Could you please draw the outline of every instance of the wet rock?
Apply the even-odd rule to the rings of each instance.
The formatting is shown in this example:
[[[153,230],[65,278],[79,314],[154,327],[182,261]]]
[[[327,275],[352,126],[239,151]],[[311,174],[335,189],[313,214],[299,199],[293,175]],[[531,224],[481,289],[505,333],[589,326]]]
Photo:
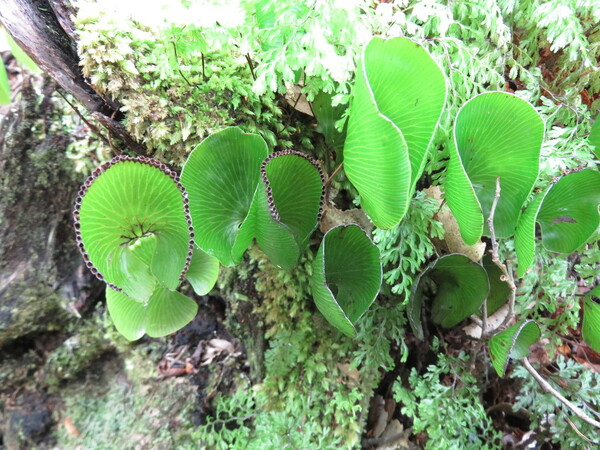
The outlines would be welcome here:
[[[17,398],[14,402],[7,404],[4,412],[5,420],[4,444],[7,450],[20,450],[34,447],[45,437],[52,424],[52,412],[47,403],[48,399],[45,394],[38,392],[28,392],[26,391]]]

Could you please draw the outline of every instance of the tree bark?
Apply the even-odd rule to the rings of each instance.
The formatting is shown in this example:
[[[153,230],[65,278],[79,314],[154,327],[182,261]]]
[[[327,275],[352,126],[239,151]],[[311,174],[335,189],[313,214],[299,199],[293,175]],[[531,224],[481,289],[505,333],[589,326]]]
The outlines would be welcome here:
[[[94,281],[86,268],[75,244],[71,213],[74,197],[82,177],[74,171],[74,166],[64,153],[71,139],[69,130],[55,130],[52,126],[55,120],[54,104],[51,95],[55,89],[54,82],[44,85],[42,99],[36,92],[27,77],[23,82],[21,100],[0,122],[0,348],[18,338],[63,328],[70,316],[67,309],[76,314],[83,308],[77,302],[93,302],[101,291],[101,283]]]

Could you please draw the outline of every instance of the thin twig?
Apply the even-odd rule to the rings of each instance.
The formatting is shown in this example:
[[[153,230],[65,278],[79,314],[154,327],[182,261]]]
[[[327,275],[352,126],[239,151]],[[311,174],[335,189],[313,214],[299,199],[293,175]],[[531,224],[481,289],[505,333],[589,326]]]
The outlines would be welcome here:
[[[589,69],[578,76],[581,78],[595,71],[600,69],[600,65]]]
[[[600,446],[600,442],[596,442],[592,440],[583,434],[576,426],[568,417],[565,417],[566,422],[568,423],[575,432],[577,434],[584,440],[589,443],[596,445],[596,446]]]
[[[490,232],[490,236],[492,247],[492,255],[493,261],[497,263],[499,262],[498,249],[498,243],[496,239],[495,231],[493,222],[496,208],[501,194],[500,180],[499,176],[496,180],[496,187],[494,199],[491,208],[489,216],[487,220]]]
[[[341,169],[343,165],[343,161],[334,171],[328,178],[325,183],[325,185],[328,185],[335,176]]]
[[[591,413],[599,418],[600,418],[600,412],[598,412],[593,409],[584,401],[583,405],[585,408],[586,409],[590,411]]]
[[[484,340],[487,334],[487,324],[488,316],[487,318],[488,313],[487,308],[487,296],[483,303],[482,308],[482,315],[481,326],[482,330],[481,337]]]
[[[191,88],[197,87],[191,83],[184,74],[179,63],[179,58],[175,41],[173,39],[172,43],[174,54],[177,64],[179,73],[188,86],[193,87]],[[204,71],[204,59],[202,59],[202,65]]]
[[[122,142],[125,147],[139,155],[147,155],[148,151],[144,144],[135,140],[128,131],[123,124],[97,111],[91,113],[91,116],[99,122],[116,137]]]
[[[105,144],[110,146],[114,150],[115,150],[112,144],[109,139],[100,132],[97,127],[86,119],[74,104],[69,101],[63,93],[59,90],[57,90],[58,93],[73,110],[80,119],[87,125],[89,129],[99,137]]]
[[[254,67],[251,59],[249,54],[246,54],[244,55],[247,62],[252,76],[254,81],[256,81],[256,76],[254,71]]]
[[[523,364],[526,369],[546,392],[552,395],[574,413],[577,417],[598,429],[600,429],[600,422],[593,419],[583,412],[583,410],[572,403],[556,390],[535,370],[527,358],[523,358]]]
[[[490,236],[492,247],[492,259],[497,266],[499,262],[498,251],[498,245],[495,234],[494,225],[493,226],[496,207],[499,200],[501,191],[500,188],[500,179],[496,177],[496,189],[494,198],[487,221],[490,232]],[[481,338],[484,339],[487,334],[487,298],[483,301],[482,314],[481,327],[482,329]]]
[[[470,318],[475,324],[483,329],[483,323],[481,319],[475,314],[472,314],[470,317]]]
[[[495,212],[501,193],[500,179],[499,176],[496,180],[496,187],[494,199],[491,207],[490,214],[487,220],[492,248],[492,261],[502,272],[501,280],[507,283],[511,291],[509,301],[509,310],[506,316],[497,329],[501,329],[511,321],[514,315],[514,306],[516,295],[516,286],[514,282],[514,278],[510,267],[500,261],[497,241],[494,226],[494,218]],[[483,320],[484,328],[482,328],[482,337],[487,334],[487,330],[485,327],[487,321],[486,312],[487,312],[485,302],[484,307]]]
[[[499,328],[502,328],[506,326],[514,316],[514,309],[516,297],[516,286],[514,282],[513,274],[512,269],[509,262],[507,262],[507,273],[506,278],[504,281],[508,284],[511,291],[508,303],[509,310],[505,318],[501,324],[500,324]]]

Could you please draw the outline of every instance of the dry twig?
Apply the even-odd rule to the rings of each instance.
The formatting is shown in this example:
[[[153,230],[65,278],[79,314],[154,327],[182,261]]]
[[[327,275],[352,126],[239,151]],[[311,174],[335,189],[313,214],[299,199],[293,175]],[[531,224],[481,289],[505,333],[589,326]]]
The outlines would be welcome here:
[[[600,442],[596,442],[592,440],[583,434],[568,417],[565,417],[566,422],[569,424],[576,434],[577,434],[585,441],[594,445],[599,446],[600,446]]]
[[[326,185],[330,184],[331,181],[337,174],[341,169],[343,165],[343,162],[342,162],[327,179],[325,182],[325,186]]]
[[[523,360],[523,364],[526,369],[546,392],[551,394],[575,414],[578,418],[599,429],[600,429],[600,422],[589,417],[583,410],[572,403],[563,396],[546,381],[533,367],[526,357]]]
[[[76,114],[87,126],[90,130],[98,136],[105,144],[110,146],[116,155],[121,153],[115,149],[109,139],[100,132],[97,127],[85,118],[85,117],[72,102],[70,102],[66,96],[62,93],[60,89],[58,89],[57,92]]]
[[[501,193],[500,178],[496,178],[496,189],[494,198],[488,219],[487,220],[490,233],[490,238],[492,246],[492,261],[502,272],[501,280],[506,282],[508,284],[511,291],[508,304],[509,308],[507,315],[497,329],[503,329],[512,319],[514,315],[514,307],[516,295],[516,286],[514,282],[514,278],[510,266],[500,261],[498,251],[498,244],[495,233],[493,221],[495,212]],[[484,310],[482,324],[482,337],[487,333],[486,324],[487,319],[486,314],[486,306],[484,302]]]

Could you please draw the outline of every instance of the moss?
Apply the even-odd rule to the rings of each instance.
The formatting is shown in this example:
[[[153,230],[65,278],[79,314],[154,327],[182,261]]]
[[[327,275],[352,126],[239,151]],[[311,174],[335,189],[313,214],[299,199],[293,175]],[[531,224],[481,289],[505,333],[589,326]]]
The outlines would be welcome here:
[[[45,331],[53,331],[61,329],[68,319],[68,315],[61,306],[63,299],[45,286],[31,285],[32,278],[28,277],[18,283],[11,283],[11,292],[16,295],[7,301],[3,301],[0,305],[0,346],[5,345],[11,341],[23,336],[31,335]]]
[[[278,147],[287,148],[301,141],[306,144],[311,142],[303,137],[312,129],[299,134],[296,119],[285,121],[275,95],[270,93],[259,96],[252,91],[253,79],[249,66],[243,55],[232,46],[227,50],[215,49],[201,51],[202,43],[194,33],[181,30],[161,33],[132,20],[119,22],[118,31],[113,20],[97,10],[94,17],[79,17],[77,23],[79,35],[79,51],[84,73],[91,81],[97,91],[118,101],[122,106],[121,111],[125,113],[125,125],[134,138],[145,143],[154,156],[176,165],[182,164],[191,150],[208,134],[226,126],[236,125],[248,132],[254,132],[263,136],[271,148]],[[129,58],[132,53],[136,59]]]
[[[279,445],[303,448],[319,446],[323,448],[344,446],[353,447],[359,444],[372,387],[378,376],[378,366],[352,368],[352,359],[359,344],[332,328],[314,308],[308,282],[314,253],[308,251],[296,268],[289,273],[278,269],[256,248],[251,248],[240,272],[231,270],[222,275],[220,282],[231,308],[234,326],[238,331],[246,330],[244,342],[254,346],[251,351],[256,352],[257,333],[247,333],[248,328],[240,321],[259,321],[258,326],[263,330],[264,364],[259,382],[228,397],[217,397],[215,417],[196,434],[200,439],[219,448],[274,448]],[[233,424],[227,428],[222,424]]]
[[[169,378],[161,380],[156,377],[156,360],[147,355],[154,352],[143,344],[132,348],[128,355],[103,361],[101,372],[89,373],[85,380],[74,382],[63,388],[61,392],[64,402],[59,409],[58,414],[61,424],[56,433],[57,448],[73,448],[100,449],[113,448],[117,444],[120,449],[149,448],[194,448],[195,444],[191,439],[191,431],[194,427],[194,399],[196,395],[196,387],[191,385],[186,378]]]
[[[0,122],[0,164],[3,174],[0,202],[0,334],[0,346],[18,337],[62,328],[69,317],[64,308],[69,299],[60,291],[72,278],[76,263],[79,259],[77,249],[68,237],[71,227],[69,213],[72,196],[79,182],[70,162],[64,155],[64,148],[70,139],[70,131],[54,120],[63,110],[50,95],[40,98],[30,83],[24,83],[22,90],[22,103]],[[44,92],[53,91],[45,85]]]
[[[100,315],[97,311],[92,318],[84,321],[82,325],[76,327],[76,332],[68,338],[57,348],[51,353],[47,359],[43,369],[44,377],[44,381],[53,391],[57,388],[61,382],[74,379],[83,371],[88,368],[96,360],[105,353],[115,349],[112,343],[105,337],[104,328],[100,322]]]
[[[40,358],[33,349],[27,351],[11,352],[11,355],[5,353],[1,355],[0,374],[0,381],[1,391],[8,392],[16,392],[19,387],[28,382],[32,382],[32,375],[39,366]]]
[[[247,360],[247,364],[250,370],[250,378],[256,382],[260,382],[264,375],[264,348],[265,342],[262,318],[254,312],[255,304],[260,302],[260,298],[254,287],[254,280],[252,275],[257,269],[255,262],[247,257],[237,267],[222,267],[220,271],[217,286],[219,290],[219,295],[226,301],[228,308],[225,326],[229,332],[243,343]]]

